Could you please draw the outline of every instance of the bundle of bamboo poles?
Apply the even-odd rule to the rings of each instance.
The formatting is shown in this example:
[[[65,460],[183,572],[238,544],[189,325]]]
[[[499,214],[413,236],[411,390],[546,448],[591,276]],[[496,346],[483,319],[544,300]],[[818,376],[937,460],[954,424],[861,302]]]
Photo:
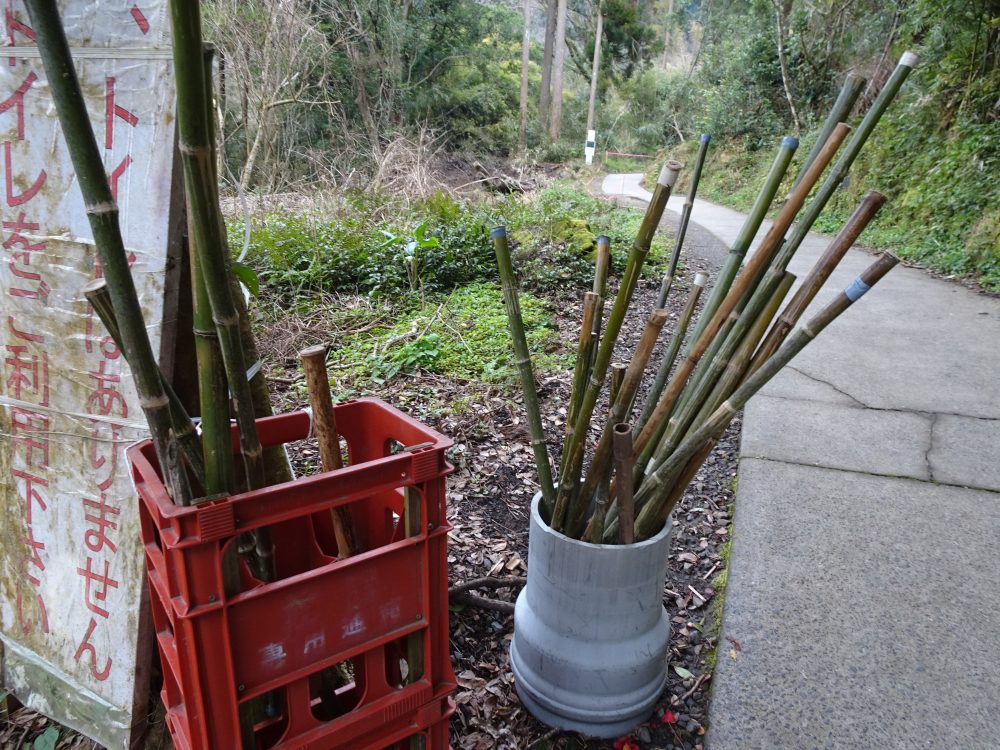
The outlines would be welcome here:
[[[799,141],[788,136],[782,140],[773,165],[696,321],[695,316],[706,279],[696,275],[641,408],[634,408],[641,382],[668,316],[665,311],[709,138],[703,137],[670,264],[654,310],[649,315],[630,362],[609,380],[610,361],[652,240],[681,164],[665,163],[633,246],[608,319],[601,320],[607,283],[608,239],[599,238],[594,288],[584,296],[582,322],[557,485],[553,478],[504,226],[492,232],[516,355],[541,490],[540,511],[549,527],[568,536],[602,544],[630,543],[657,535],[686,488],[738,411],[822,330],[861,297],[898,262],[891,253],[882,253],[871,266],[803,325],[795,328],[810,302],[886,200],[875,191],[865,197],[783,309],[782,304],[796,280],[786,267],[841,182],[917,61],[915,54],[906,53],[855,130],[845,123],[865,81],[850,74],[811,151],[766,233],[748,260],[746,255],[791,165]],[[607,379],[609,399],[605,415],[595,413]],[[596,446],[587,463],[585,453],[597,434]]]

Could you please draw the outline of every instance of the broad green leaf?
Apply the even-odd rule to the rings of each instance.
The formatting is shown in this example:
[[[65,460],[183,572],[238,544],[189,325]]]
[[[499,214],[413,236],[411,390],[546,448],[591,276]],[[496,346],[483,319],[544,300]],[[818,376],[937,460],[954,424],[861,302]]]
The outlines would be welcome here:
[[[237,262],[230,263],[230,270],[241,282],[254,297],[258,297],[260,292],[260,283],[257,273],[250,267],[244,264]]]
[[[39,737],[35,739],[33,746],[35,750],[55,750],[55,748],[60,736],[60,730],[53,726],[49,726]]]

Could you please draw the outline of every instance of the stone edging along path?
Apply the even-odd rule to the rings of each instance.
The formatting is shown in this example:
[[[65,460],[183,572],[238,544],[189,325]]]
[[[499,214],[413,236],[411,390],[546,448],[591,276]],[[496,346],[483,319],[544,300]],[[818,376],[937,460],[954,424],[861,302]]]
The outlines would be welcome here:
[[[829,327],[750,403],[745,411],[732,549],[718,661],[709,716],[708,750],[803,748],[995,748],[1000,731],[1000,658],[1000,559],[996,553],[1000,530],[1000,301],[911,268],[897,267],[868,295]],[[730,244],[741,226],[744,214],[696,199],[691,219]],[[817,310],[872,261],[863,250],[851,250],[813,304]],[[802,279],[831,239],[810,233],[789,268]],[[636,175],[608,175],[603,192],[649,200]],[[684,196],[676,196],[667,206],[678,212]]]

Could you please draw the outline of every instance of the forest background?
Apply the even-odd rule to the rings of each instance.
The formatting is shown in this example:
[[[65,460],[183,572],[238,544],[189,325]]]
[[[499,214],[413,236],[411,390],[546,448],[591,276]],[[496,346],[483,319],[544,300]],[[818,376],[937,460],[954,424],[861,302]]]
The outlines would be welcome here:
[[[325,190],[414,195],[438,190],[437,171],[474,164],[581,164],[593,73],[598,162],[606,151],[692,158],[700,132],[714,138],[700,195],[743,209],[749,204],[783,134],[798,136],[805,154],[849,70],[869,79],[854,116],[868,107],[904,50],[918,51],[921,63],[817,229],[838,227],[865,190],[877,188],[893,201],[866,235],[867,243],[889,248],[913,261],[1000,291],[1000,0],[599,0],[210,0],[205,4],[210,36],[221,52],[220,82],[227,184],[242,195]],[[635,171],[638,164],[611,160],[605,167]],[[597,65],[593,56],[599,29],[601,43]],[[468,182],[482,176],[470,168]]]

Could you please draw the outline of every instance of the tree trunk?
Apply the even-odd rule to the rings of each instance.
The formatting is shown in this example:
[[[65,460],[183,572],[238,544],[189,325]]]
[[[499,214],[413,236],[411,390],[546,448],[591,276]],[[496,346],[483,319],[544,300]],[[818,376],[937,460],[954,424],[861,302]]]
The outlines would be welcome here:
[[[673,35],[673,26],[674,0],[668,0],[667,17],[664,24],[664,48],[661,63],[661,67],[666,69]]]
[[[777,29],[777,48],[785,96],[788,102],[796,134],[801,130],[799,119],[792,95],[790,77],[785,50],[785,46],[788,15],[791,9],[792,0],[773,0],[776,15]]]
[[[553,55],[551,118],[549,130],[550,137],[554,142],[560,138],[561,130],[562,99],[564,80],[566,45],[567,0],[558,0]]]
[[[552,60],[556,21],[557,0],[548,0],[546,14],[546,27],[543,54],[541,85],[539,105],[539,118],[543,133],[548,124],[551,96]]]
[[[530,52],[530,0],[524,0],[523,8],[524,18],[524,27],[522,45],[521,83],[520,94],[519,149],[522,154],[526,151],[526,133],[528,106],[528,76]]]
[[[593,129],[596,96],[597,92],[598,75],[600,66],[603,29],[603,15],[598,1],[597,12],[597,24],[595,38],[595,42],[590,91],[586,129],[589,137],[589,131]]]

